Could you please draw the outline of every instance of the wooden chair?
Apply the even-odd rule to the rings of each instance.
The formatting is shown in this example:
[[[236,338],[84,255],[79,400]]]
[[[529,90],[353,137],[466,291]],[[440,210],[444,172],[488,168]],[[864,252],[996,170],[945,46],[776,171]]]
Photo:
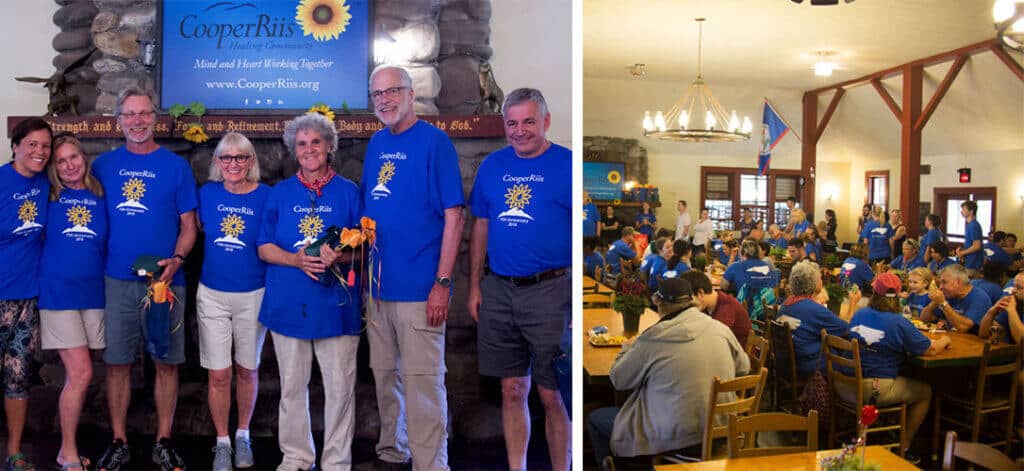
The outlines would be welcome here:
[[[758,371],[767,366],[766,362],[770,350],[768,340],[752,332],[747,339],[746,351],[750,359],[750,371]]]
[[[612,298],[612,294],[608,293],[585,293],[583,296],[583,306],[585,309],[606,308],[611,308]]]
[[[973,396],[967,397],[946,393],[941,393],[935,396],[935,412],[932,453],[937,455],[940,426],[945,422],[971,431],[971,442],[980,442],[982,416],[996,413],[1005,413],[1004,432],[1001,439],[987,444],[994,446],[1003,445],[1004,453],[1010,453],[1011,440],[1020,378],[1018,373],[1021,369],[1022,361],[1022,348],[1017,346],[1014,361],[994,365],[991,356],[991,342],[985,341],[983,355],[978,366]],[[1008,376],[1011,386],[1008,394],[993,394],[988,383],[992,377]],[[969,418],[968,422],[961,421],[958,417],[942,416],[944,406],[953,408],[956,412],[964,412]],[[995,421],[987,421],[994,425]]]
[[[830,335],[822,328],[822,340],[823,352],[826,362],[828,380],[831,385],[832,392],[828,440],[828,447],[836,447],[836,429],[840,410],[852,414],[856,425],[861,411],[866,403],[862,388],[863,381],[860,352],[857,339],[847,340],[837,336]],[[898,431],[900,440],[895,443],[878,443],[869,440],[870,443],[896,449],[901,458],[909,444],[909,438],[906,434],[907,414],[906,402],[895,405],[877,408],[879,416],[899,414],[899,423],[885,426],[881,420],[875,422],[876,426],[867,428],[866,433]],[[854,392],[855,402],[848,402],[839,395],[841,390],[848,393]],[[853,376],[846,375],[837,370],[840,366],[853,371]],[[858,433],[861,431],[855,427],[853,431]]]
[[[717,415],[740,415],[744,416],[757,413],[767,376],[767,368],[761,368],[758,374],[739,377],[732,380],[723,381],[716,377],[712,381],[709,399],[709,404],[707,416],[704,426],[701,453],[701,461],[712,459],[712,443],[715,438],[726,437],[728,432],[728,425],[716,426],[714,420]],[[674,452],[656,455],[653,460],[655,465],[665,462],[678,463],[697,460]],[[736,393],[735,401],[718,403],[719,394],[731,392]],[[682,414],[689,414],[693,411],[678,411]]]
[[[729,459],[736,458],[752,457],[814,451],[818,450],[818,411],[811,410],[807,417],[782,413],[772,413],[756,414],[745,417],[729,416],[728,437]],[[757,433],[768,431],[805,431],[807,435],[805,446],[789,446],[757,447]]]
[[[948,431],[946,435],[945,448],[942,464],[942,471],[953,471],[955,467],[955,458],[961,458],[973,464],[996,471],[1009,470],[1020,470],[1020,466],[1013,462],[1010,458],[991,446],[979,443],[958,441],[956,431]]]
[[[796,365],[795,354],[790,326],[784,322],[774,320],[769,322],[768,330],[770,342],[772,378],[773,400],[774,405],[789,412],[795,411],[798,404],[798,397],[806,381],[798,378]],[[786,405],[782,405],[784,401],[780,399],[783,391],[787,392]]]

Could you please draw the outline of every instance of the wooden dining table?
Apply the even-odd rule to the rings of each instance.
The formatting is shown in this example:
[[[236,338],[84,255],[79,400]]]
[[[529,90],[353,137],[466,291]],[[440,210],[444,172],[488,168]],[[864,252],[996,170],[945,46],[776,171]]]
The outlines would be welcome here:
[[[837,454],[842,450],[823,450],[817,451],[747,458],[731,458],[690,463],[659,465],[654,467],[655,471],[805,471],[821,470],[820,460],[825,457]],[[867,446],[865,452],[865,462],[876,464],[886,471],[915,470],[920,469],[882,446]]]
[[[979,363],[983,354],[985,340],[973,334],[959,332],[935,333],[923,331],[926,336],[934,340],[939,338],[943,335],[948,335],[951,339],[951,346],[936,355],[911,357],[909,364],[924,368],[929,368],[959,366],[973,366]],[[1011,343],[1004,342],[997,344],[993,344],[990,349],[995,359],[1012,359],[1018,346]]]
[[[609,335],[623,335],[623,328],[621,315],[611,309],[584,309],[582,318],[583,324],[583,363],[584,379],[587,384],[607,384],[609,380],[609,373],[612,365],[621,347],[615,346],[604,346],[600,347],[592,345],[586,336],[595,326],[602,325],[607,327]],[[640,320],[639,329],[641,333],[660,319],[653,310],[646,309]]]
[[[609,287],[589,276],[584,275],[582,285],[585,292],[595,292],[601,294],[609,293],[613,293],[615,291]]]

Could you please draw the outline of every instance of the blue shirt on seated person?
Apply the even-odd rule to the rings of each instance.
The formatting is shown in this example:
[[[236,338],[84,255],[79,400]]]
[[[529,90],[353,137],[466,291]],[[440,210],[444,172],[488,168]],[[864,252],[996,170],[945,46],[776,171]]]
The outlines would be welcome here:
[[[617,274],[621,272],[621,259],[631,260],[636,258],[637,254],[633,247],[629,244],[632,240],[633,231],[628,231],[628,236],[626,229],[630,228],[624,228],[623,233],[623,238],[615,241],[611,246],[605,256],[606,262],[610,273]]]

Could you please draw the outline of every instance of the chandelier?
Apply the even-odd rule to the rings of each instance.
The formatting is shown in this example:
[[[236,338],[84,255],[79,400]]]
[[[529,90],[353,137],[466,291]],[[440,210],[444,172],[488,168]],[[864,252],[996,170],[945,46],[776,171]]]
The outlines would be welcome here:
[[[993,19],[998,38],[1007,46],[1018,51],[1024,52],[1024,0],[997,0],[993,6]]]
[[[659,110],[652,119],[650,111],[646,111],[642,123],[644,135],[662,140],[696,142],[735,142],[749,139],[753,126],[748,116],[744,117],[741,122],[735,110],[727,114],[704,80],[701,71],[702,28],[705,18],[695,18],[699,26],[698,49],[698,70],[697,77],[689,86],[681,97],[666,114]],[[702,126],[698,126],[696,122],[703,118]]]

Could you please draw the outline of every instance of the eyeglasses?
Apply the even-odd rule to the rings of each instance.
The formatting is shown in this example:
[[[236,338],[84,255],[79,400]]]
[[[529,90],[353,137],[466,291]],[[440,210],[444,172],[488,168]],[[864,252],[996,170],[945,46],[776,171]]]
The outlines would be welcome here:
[[[384,96],[391,98],[397,96],[401,90],[408,88],[404,86],[399,86],[397,87],[392,87],[382,90],[373,91],[368,95],[375,101],[380,100]]]
[[[226,164],[232,161],[236,163],[244,163],[251,159],[253,156],[242,154],[236,155],[225,154],[217,157],[221,162]]]
[[[149,111],[142,112],[122,113],[121,112],[120,116],[126,119],[131,119],[139,117],[146,118],[151,118],[156,114],[154,109]]]

